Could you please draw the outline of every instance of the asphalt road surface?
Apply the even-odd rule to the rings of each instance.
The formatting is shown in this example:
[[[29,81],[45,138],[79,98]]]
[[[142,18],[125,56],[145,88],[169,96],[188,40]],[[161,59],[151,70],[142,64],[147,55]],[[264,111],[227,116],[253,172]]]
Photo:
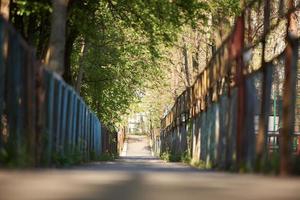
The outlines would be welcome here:
[[[112,200],[187,200],[191,199],[206,200],[300,200],[300,178],[284,178],[268,177],[260,175],[242,175],[216,172],[200,171],[180,163],[166,163],[152,156],[151,151],[149,147],[147,138],[143,136],[129,136],[128,141],[126,156],[114,162],[102,162],[92,163],[69,169],[53,169],[33,171],[0,171],[0,200],[52,200],[50,199],[85,200],[103,199]]]

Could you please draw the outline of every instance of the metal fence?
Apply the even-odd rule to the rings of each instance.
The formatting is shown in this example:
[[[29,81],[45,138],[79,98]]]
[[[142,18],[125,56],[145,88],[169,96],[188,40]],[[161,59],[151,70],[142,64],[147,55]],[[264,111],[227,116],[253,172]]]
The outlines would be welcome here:
[[[101,123],[95,114],[91,112],[82,99],[78,95],[73,88],[65,83],[60,77],[53,73],[45,70],[44,71],[44,85],[46,86],[45,97],[46,104],[44,110],[46,120],[44,133],[47,141],[44,141],[45,145],[45,156],[47,163],[51,163],[51,158],[59,156],[53,159],[67,159],[73,156],[81,156],[83,160],[89,161],[92,158],[99,157],[102,151],[101,142],[102,142],[101,129]]]
[[[262,170],[267,167],[276,169],[276,166],[271,166],[272,161],[279,156],[278,165],[282,174],[289,173],[294,165],[293,156],[296,152],[300,153],[299,120],[299,108],[294,105],[300,105],[297,99],[300,88],[297,82],[299,27],[297,22],[299,5],[294,6],[294,1],[272,1],[268,0],[262,1],[255,0],[250,2],[237,18],[234,28],[227,38],[213,56],[208,65],[198,76],[194,84],[183,92],[177,99],[171,110],[161,121],[161,133],[156,142],[159,146],[156,151],[161,154],[167,152],[174,156],[189,155],[196,162],[200,162],[207,167],[214,167],[222,169],[253,170]],[[260,28],[253,38],[253,23],[255,19]]]
[[[48,166],[53,164],[68,163],[87,161],[98,158],[102,154],[103,150],[102,144],[105,139],[110,137],[110,130],[103,131],[103,126],[97,117],[87,106],[82,99],[76,93],[73,88],[64,82],[59,75],[46,70],[42,67],[41,63],[36,60],[34,50],[28,46],[17,32],[4,19],[0,18],[0,116],[1,120],[0,127],[0,165],[19,166],[39,166],[44,165]],[[113,148],[112,145],[107,148]],[[106,143],[110,143],[110,139]]]

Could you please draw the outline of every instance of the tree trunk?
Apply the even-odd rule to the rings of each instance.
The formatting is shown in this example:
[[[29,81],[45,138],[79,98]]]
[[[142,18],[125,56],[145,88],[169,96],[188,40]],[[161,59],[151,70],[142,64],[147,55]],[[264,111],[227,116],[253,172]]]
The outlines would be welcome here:
[[[76,30],[72,29],[71,29],[69,34],[68,35],[65,46],[65,57],[64,55],[65,68],[63,76],[64,80],[71,85],[73,85],[72,75],[71,66],[71,56],[73,48],[73,46],[74,42],[78,35],[78,32]]]
[[[188,52],[185,40],[183,40],[184,43],[183,50],[184,64],[184,68],[186,80],[187,87],[190,87],[191,85],[190,75],[189,70],[189,65],[188,60],[189,62],[188,53]]]
[[[38,26],[37,19],[37,15],[34,13],[29,16],[29,22],[27,26],[27,30],[26,37],[25,37],[27,41],[30,46],[36,46],[36,39],[35,41],[36,35],[36,30],[37,32],[36,27]]]
[[[53,6],[52,20],[51,27],[51,31],[49,44],[49,48],[47,53],[46,60],[47,67],[51,70],[56,72],[62,75],[64,71],[64,60],[65,50],[66,34],[66,30],[67,12],[69,0],[52,0]]]
[[[296,14],[293,12],[288,14],[287,39],[287,46],[285,50],[285,75],[283,95],[283,113],[282,129],[280,132],[280,175],[288,175],[291,171],[291,160],[292,142],[292,138],[291,136],[294,132],[295,108],[296,88],[297,63],[298,61],[298,49],[297,30],[297,19]],[[293,0],[289,0],[289,9],[294,9]]]
[[[85,41],[83,41],[81,49],[81,53],[79,63],[79,70],[76,82],[76,86],[75,89],[78,94],[80,94],[82,80],[84,71],[83,66],[83,59],[85,56],[87,52],[87,49]]]
[[[268,141],[267,143],[268,135],[268,129],[270,108],[269,104],[270,102],[272,82],[272,72],[271,67],[274,67],[269,63],[267,64],[265,60],[266,55],[265,54],[266,45],[266,41],[267,40],[263,39],[262,45],[262,63],[263,67],[262,94],[261,100],[262,99],[261,113],[259,117],[259,128],[257,136],[256,147],[256,151],[257,167],[256,165],[257,170],[261,170],[263,166],[264,167],[267,160],[268,152]],[[264,9],[264,34],[267,34],[268,31],[270,26],[270,0],[266,0],[265,2]],[[247,37],[250,38],[250,36]]]
[[[1,6],[0,11],[2,16],[8,21],[9,21],[10,13],[10,0],[1,0]]]

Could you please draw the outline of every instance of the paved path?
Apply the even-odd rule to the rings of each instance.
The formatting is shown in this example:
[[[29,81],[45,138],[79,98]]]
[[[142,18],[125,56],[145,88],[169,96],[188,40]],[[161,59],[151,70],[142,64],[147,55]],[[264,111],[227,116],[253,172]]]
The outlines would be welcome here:
[[[218,173],[201,171],[194,169],[182,164],[166,163],[151,156],[147,138],[140,136],[129,136],[128,145],[126,156],[114,162],[98,163],[93,163],[70,169],[57,169],[33,171],[16,171],[14,172],[0,171],[0,200],[42,200],[46,199],[89,200],[99,199],[116,200],[190,200],[188,199],[214,200],[300,200],[300,179],[296,178],[284,179],[280,178],[248,175],[241,175],[225,173]]]

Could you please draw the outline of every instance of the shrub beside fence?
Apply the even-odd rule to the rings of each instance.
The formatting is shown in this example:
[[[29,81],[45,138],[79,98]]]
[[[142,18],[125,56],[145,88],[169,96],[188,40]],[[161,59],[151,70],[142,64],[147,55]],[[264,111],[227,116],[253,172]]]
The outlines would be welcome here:
[[[0,18],[0,116],[1,120],[0,127],[0,166],[50,166],[56,164],[72,163],[92,160],[100,157],[103,152],[110,151],[116,152],[116,148],[111,143],[111,136],[110,131],[106,130],[93,112],[89,109],[80,96],[77,95],[73,88],[64,82],[60,76],[43,68],[40,62],[36,60],[34,50],[28,46],[17,32],[2,18]]]

